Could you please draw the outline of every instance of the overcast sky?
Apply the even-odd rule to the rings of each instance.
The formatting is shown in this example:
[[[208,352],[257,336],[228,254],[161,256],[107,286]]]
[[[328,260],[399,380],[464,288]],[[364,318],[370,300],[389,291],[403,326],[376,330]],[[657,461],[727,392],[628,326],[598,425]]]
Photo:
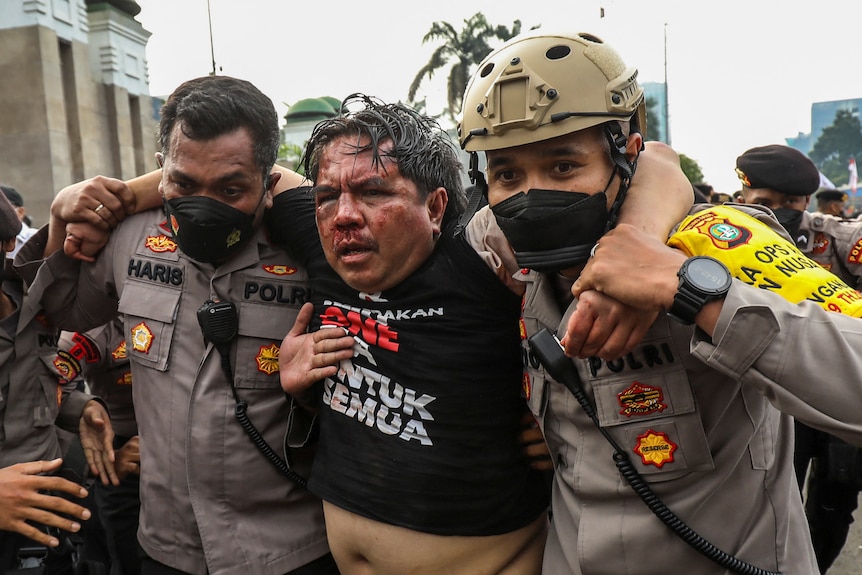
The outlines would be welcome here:
[[[307,0],[210,0],[214,54],[217,72],[250,80],[274,100],[281,116],[297,100],[322,96],[341,98],[356,91],[393,101],[404,100],[415,74],[428,60],[434,45],[422,45],[422,39],[434,21],[447,21],[460,30],[464,20],[481,11],[492,25],[508,25],[520,18],[524,28],[570,23],[574,30],[595,33],[617,48],[628,64],[638,67],[641,82],[668,82],[672,147],[699,162],[707,181],[719,191],[732,192],[740,187],[734,173],[735,158],[750,147],[785,142],[785,138],[810,132],[811,103],[862,97],[862,0],[547,0],[543,2],[503,0],[384,0],[311,2]],[[136,17],[152,35],[147,48],[151,95],[168,95],[181,81],[210,73],[213,68],[206,0],[138,0],[142,12]],[[421,86],[432,113],[442,109],[445,74]]]

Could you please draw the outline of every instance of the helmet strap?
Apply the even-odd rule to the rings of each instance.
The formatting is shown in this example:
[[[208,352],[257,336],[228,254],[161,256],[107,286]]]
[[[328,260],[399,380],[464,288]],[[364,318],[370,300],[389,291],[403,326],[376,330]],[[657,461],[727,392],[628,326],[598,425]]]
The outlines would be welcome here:
[[[471,183],[475,186],[467,199],[467,205],[464,212],[459,219],[459,223],[462,228],[468,223],[478,209],[487,204],[487,200],[488,186],[484,174],[479,168],[478,153],[471,151],[470,156],[468,173]]]
[[[619,188],[614,201],[609,211],[606,231],[613,229],[616,225],[621,207],[636,169],[637,162],[628,160],[626,153],[626,146],[628,139],[623,132],[618,122],[606,122],[604,126],[604,134],[610,145],[610,155],[615,167],[611,175],[611,180],[615,173],[619,172],[621,179]]]

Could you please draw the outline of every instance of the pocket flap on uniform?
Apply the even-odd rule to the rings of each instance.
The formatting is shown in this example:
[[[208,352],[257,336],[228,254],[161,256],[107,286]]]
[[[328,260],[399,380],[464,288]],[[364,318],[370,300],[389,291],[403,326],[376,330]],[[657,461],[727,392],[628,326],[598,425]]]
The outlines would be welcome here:
[[[282,306],[264,305],[244,302],[240,304],[238,329],[239,335],[274,340],[280,343],[292,326],[298,309],[291,306]]]
[[[165,323],[173,323],[181,295],[181,290],[167,290],[160,286],[155,286],[140,282],[128,282],[124,289],[118,305],[119,312],[126,315],[152,319]]]
[[[679,368],[672,370],[668,370],[649,376],[618,378],[600,382],[592,382],[598,416],[603,427],[628,424],[634,421],[660,419],[693,412],[695,407],[692,391],[684,370]]]

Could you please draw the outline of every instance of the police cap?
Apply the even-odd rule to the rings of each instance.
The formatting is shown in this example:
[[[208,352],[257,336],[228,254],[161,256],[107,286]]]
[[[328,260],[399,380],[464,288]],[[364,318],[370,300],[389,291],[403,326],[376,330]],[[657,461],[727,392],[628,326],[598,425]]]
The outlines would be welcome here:
[[[0,184],[0,189],[13,206],[18,207],[23,207],[24,204],[22,195],[14,188],[12,187]]]
[[[834,189],[825,189],[818,192],[816,196],[819,203],[832,202],[830,201],[846,202],[848,199],[848,195],[844,192]]]
[[[769,145],[750,149],[736,159],[736,172],[741,182],[748,188],[767,188],[790,195],[810,195],[818,189],[820,181],[819,171],[808,157],[794,148],[782,145]]]
[[[18,216],[14,207],[3,194],[0,198],[0,241],[4,241],[15,238],[22,228],[22,224]]]

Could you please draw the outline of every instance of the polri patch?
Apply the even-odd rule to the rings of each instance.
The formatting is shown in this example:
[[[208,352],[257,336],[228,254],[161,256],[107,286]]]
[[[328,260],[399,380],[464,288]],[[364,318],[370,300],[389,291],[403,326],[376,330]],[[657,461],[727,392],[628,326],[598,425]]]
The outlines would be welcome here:
[[[256,358],[257,366],[258,370],[269,375],[271,375],[279,371],[278,359],[279,355],[279,347],[274,343],[267,346],[261,346],[258,354]]]
[[[662,432],[657,432],[650,429],[643,434],[637,437],[637,443],[633,451],[640,456],[644,465],[654,465],[660,469],[665,463],[674,462],[673,452],[677,449],[677,445],[672,442],[667,434]]]
[[[642,416],[660,412],[668,407],[663,401],[663,392],[661,388],[656,386],[645,385],[636,381],[633,384],[623,391],[617,394],[618,401],[622,409],[619,413],[627,417],[636,416]]]
[[[860,238],[854,245],[849,252],[847,259],[848,263],[862,263],[862,238]]]
[[[133,348],[135,351],[148,354],[149,351],[153,342],[154,337],[152,332],[145,322],[140,322],[140,323],[131,328],[131,340]]]
[[[59,376],[58,380],[61,385],[68,383],[74,379],[80,374],[81,366],[80,362],[71,354],[64,350],[58,350],[57,354],[53,362],[53,364]]]

